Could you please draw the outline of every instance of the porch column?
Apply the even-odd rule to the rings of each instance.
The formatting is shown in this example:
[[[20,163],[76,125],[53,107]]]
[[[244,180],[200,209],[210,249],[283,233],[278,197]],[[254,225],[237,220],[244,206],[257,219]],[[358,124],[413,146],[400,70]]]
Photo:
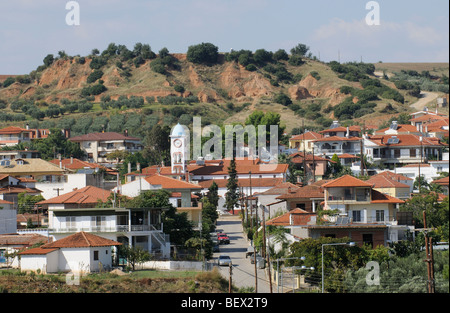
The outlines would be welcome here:
[[[131,210],[128,210],[129,215],[128,216],[128,227],[129,227],[128,231],[131,232]]]
[[[316,200],[312,200],[312,212],[316,212],[315,201]]]
[[[148,240],[147,238],[148,242],[148,248],[147,248],[149,253],[151,253],[152,249],[152,237],[153,235],[151,234],[149,235],[148,236]]]

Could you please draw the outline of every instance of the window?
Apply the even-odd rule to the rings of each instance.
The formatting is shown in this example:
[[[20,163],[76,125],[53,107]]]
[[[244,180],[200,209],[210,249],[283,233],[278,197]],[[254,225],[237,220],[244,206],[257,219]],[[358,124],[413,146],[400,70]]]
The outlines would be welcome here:
[[[91,225],[92,227],[96,227],[103,226],[104,225],[106,221],[106,217],[104,216],[92,216],[91,219]]]
[[[94,261],[98,261],[99,259],[99,251],[98,250],[94,250]]]
[[[416,149],[414,148],[415,149],[410,149],[410,157],[416,157]]]
[[[73,217],[67,216],[66,219],[66,228],[75,228],[76,226],[76,218],[72,216]]]
[[[363,243],[366,245],[369,245],[372,249],[373,247],[373,235],[371,234],[364,234],[362,235],[363,239]]]
[[[379,222],[384,222],[385,218],[384,214],[384,210],[376,210],[376,221]]]
[[[359,210],[355,210],[357,211],[352,211],[352,216],[353,222],[361,222],[361,211]]]

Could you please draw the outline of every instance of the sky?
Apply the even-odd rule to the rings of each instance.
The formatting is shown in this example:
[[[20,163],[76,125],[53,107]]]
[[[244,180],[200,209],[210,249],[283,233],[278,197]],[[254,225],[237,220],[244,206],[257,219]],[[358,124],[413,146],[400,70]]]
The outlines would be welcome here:
[[[449,62],[449,2],[445,0],[380,0],[376,1],[358,0],[136,0],[77,0],[78,10],[67,0],[0,0],[0,75],[26,74],[43,64],[44,57],[48,54],[58,55],[58,51],[64,51],[69,55],[89,55],[94,47],[102,51],[111,43],[126,45],[131,51],[137,42],[149,44],[156,53],[165,46],[171,53],[186,53],[189,46],[205,42],[218,46],[220,52],[244,49],[250,50],[265,49],[274,52],[280,48],[288,51],[299,43],[306,44],[313,55],[326,62],[335,60],[343,63],[355,61],[372,62]],[[76,17],[79,17],[79,25],[71,25]],[[376,6],[365,6],[375,1]]]

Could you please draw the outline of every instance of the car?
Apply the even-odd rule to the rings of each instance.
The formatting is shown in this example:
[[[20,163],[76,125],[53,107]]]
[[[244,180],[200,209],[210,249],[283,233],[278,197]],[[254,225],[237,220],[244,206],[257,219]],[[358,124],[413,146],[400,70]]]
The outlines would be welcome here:
[[[230,242],[230,240],[228,236],[224,235],[223,235],[219,237],[218,236],[219,244],[229,244]]]
[[[232,265],[232,263],[231,258],[227,255],[220,255],[218,259],[218,262],[219,266],[228,266]]]

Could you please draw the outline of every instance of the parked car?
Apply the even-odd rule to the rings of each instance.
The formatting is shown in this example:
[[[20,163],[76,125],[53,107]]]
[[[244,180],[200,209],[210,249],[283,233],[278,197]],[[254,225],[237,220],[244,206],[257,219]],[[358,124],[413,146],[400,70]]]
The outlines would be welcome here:
[[[228,236],[224,235],[218,237],[219,243],[220,244],[229,244],[230,242],[230,240]]]
[[[218,261],[219,266],[230,266],[232,263],[231,258],[227,255],[220,255]]]

